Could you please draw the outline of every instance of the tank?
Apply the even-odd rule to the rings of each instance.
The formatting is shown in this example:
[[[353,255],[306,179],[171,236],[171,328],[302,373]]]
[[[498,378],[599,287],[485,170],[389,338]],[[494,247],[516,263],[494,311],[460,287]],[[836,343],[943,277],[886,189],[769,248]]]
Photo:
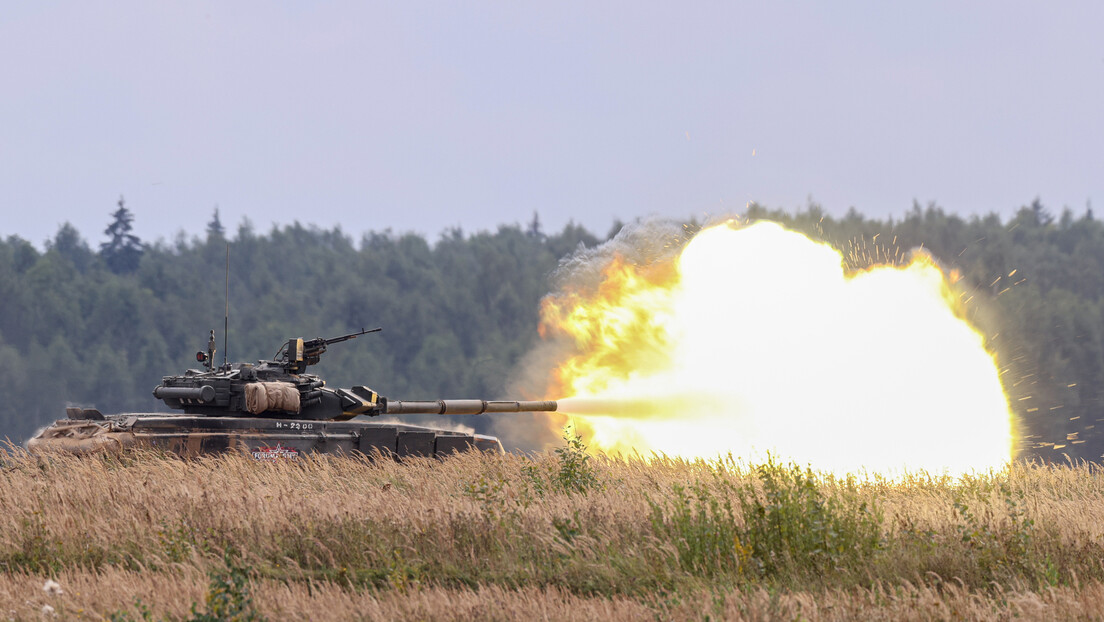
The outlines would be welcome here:
[[[243,451],[259,460],[293,459],[307,453],[322,453],[436,457],[470,449],[502,453],[502,443],[495,437],[391,422],[373,422],[373,416],[421,414],[454,415],[556,411],[556,401],[494,401],[475,399],[452,399],[421,401],[390,400],[366,386],[330,389],[321,377],[305,370],[320,361],[329,346],[382,330],[378,327],[332,338],[288,339],[271,359],[215,366],[215,337],[212,329],[206,351],[196,352],[196,361],[203,367],[164,377],[152,395],[181,414],[149,413],[103,414],[95,408],[67,408],[66,418],[55,422],[27,441],[28,450],[38,453],[57,451],[77,454],[141,446],[162,449],[185,457],[231,451]]]

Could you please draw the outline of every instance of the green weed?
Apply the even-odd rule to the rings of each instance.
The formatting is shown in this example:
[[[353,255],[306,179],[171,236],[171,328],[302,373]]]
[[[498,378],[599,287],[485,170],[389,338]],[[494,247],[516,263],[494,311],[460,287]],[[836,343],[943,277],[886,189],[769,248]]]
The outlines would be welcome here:
[[[106,614],[105,619],[111,622],[153,622],[154,618],[152,613],[141,598],[136,598],[134,604],[135,608],[138,612],[138,618],[133,617],[129,612],[120,610]]]
[[[224,554],[225,572],[211,572],[208,592],[205,598],[205,612],[197,612],[198,604],[193,604],[188,622],[262,622],[266,619],[259,613],[254,608],[248,584],[249,580],[248,569],[238,564],[237,553],[228,547]]]
[[[592,457],[587,451],[587,446],[573,428],[564,433],[565,446],[554,450],[560,466],[553,480],[558,490],[567,493],[576,493],[585,494],[589,491],[601,491],[604,486],[602,481],[591,462]]]
[[[716,492],[700,482],[688,489],[679,485],[673,486],[674,502],[660,504],[650,500],[652,528],[660,538],[673,541],[678,552],[679,566],[695,575],[773,576],[787,571],[808,572],[853,566],[869,558],[883,546],[881,535],[882,515],[860,498],[853,485],[846,484],[827,494],[826,487],[812,471],[795,465],[785,466],[770,460],[755,469],[756,480],[738,487],[719,478]]]
[[[750,484],[737,491],[745,525],[742,539],[751,549],[751,557],[762,574],[775,574],[790,566],[814,571],[849,566],[870,558],[882,545],[882,515],[877,508],[860,499],[853,482],[843,482],[829,494],[824,491],[828,488],[810,468],[803,469],[795,464],[781,465],[771,460],[755,469],[762,488],[761,494]]]
[[[694,574],[706,576],[728,573],[742,574],[751,552],[743,539],[744,535],[730,499],[719,499],[703,485],[696,485],[688,492],[686,488],[677,484],[673,486],[674,504],[659,504],[649,500],[651,508],[651,521],[653,529],[663,539],[672,539],[677,550],[679,565],[685,570]]]
[[[600,492],[606,488],[606,483],[595,467],[586,445],[573,428],[564,431],[563,438],[566,444],[554,451],[555,459],[553,464],[539,464],[533,463],[523,466],[522,471],[527,478],[525,493],[529,496],[543,497],[551,493],[576,494],[586,494],[590,492]]]

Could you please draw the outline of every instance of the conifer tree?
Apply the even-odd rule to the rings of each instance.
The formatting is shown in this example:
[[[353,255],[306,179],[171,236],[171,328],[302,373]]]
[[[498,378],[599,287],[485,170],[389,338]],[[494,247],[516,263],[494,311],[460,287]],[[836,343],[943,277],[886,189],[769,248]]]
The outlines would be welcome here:
[[[142,243],[138,237],[131,233],[134,216],[130,210],[125,207],[125,199],[121,196],[118,202],[118,208],[112,215],[113,221],[103,232],[109,237],[108,241],[101,244],[100,253],[111,271],[117,274],[133,272],[137,269],[144,249]]]
[[[215,206],[212,218],[207,225],[207,232],[208,236],[225,237],[225,229],[220,218],[218,205]]]
[[[542,226],[540,221],[538,212],[534,211],[532,219],[528,226],[526,233],[529,237],[539,239],[546,238],[542,230]]]

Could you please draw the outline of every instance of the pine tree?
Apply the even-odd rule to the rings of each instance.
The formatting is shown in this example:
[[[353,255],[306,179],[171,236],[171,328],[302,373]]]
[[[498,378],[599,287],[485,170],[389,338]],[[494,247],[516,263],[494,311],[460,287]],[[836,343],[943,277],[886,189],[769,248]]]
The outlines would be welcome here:
[[[208,236],[225,237],[225,229],[220,218],[218,205],[215,206],[212,219],[207,225],[207,232]]]
[[[543,239],[545,238],[540,221],[538,212],[534,211],[532,220],[528,225],[526,233],[530,238]]]
[[[113,222],[103,231],[110,239],[100,245],[100,253],[111,271],[118,274],[136,271],[144,249],[143,245],[139,238],[131,233],[134,216],[125,206],[125,199],[121,196],[118,202],[118,209],[112,213]]]

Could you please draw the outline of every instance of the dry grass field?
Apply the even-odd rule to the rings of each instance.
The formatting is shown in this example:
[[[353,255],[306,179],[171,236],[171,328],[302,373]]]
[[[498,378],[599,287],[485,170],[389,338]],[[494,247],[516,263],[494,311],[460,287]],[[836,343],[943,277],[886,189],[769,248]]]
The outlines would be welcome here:
[[[1100,619],[1104,611],[1104,484],[1096,467],[1015,467],[1003,472],[961,479],[915,476],[899,482],[838,480],[789,465],[590,458],[575,439],[557,452],[532,458],[469,454],[438,461],[323,457],[269,464],[234,455],[186,461],[153,453],[47,458],[12,452],[0,464],[0,616],[16,619],[202,620],[653,619]]]

